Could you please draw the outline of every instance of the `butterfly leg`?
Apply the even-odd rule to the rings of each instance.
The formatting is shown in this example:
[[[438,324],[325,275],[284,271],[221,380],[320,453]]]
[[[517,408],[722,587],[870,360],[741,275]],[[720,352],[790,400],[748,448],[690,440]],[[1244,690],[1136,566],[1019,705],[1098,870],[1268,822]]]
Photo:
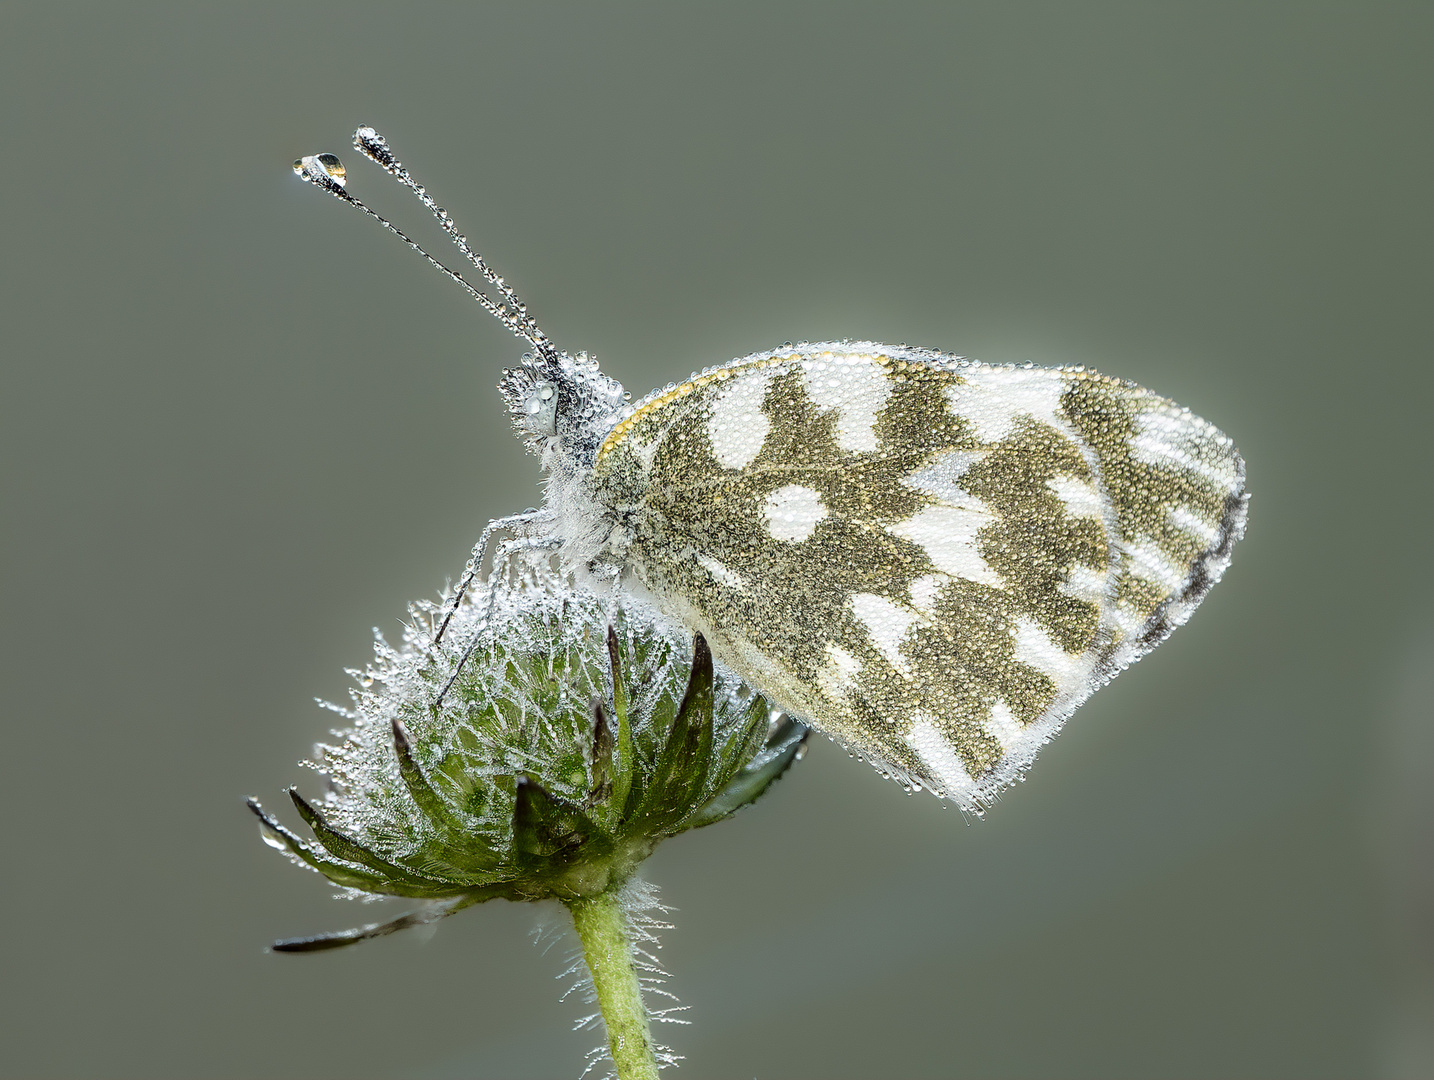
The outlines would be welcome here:
[[[448,610],[434,638],[433,644],[437,645],[441,640],[453,616],[481,570],[488,543],[495,532],[529,523],[541,517],[542,512],[532,507],[522,512],[493,520],[483,529],[467,564],[463,581],[453,592]]]
[[[552,535],[533,537],[517,537],[504,542],[495,550],[492,569],[485,580],[490,585],[508,572],[515,556],[522,552],[541,550],[555,550],[562,542]],[[435,707],[441,707],[449,691],[476,647],[484,629],[490,622],[495,597],[490,586],[488,605],[482,619],[477,622],[473,636],[435,702]],[[528,523],[540,515],[532,510],[522,514],[492,522],[479,543],[486,546],[488,534],[500,523]],[[477,572],[476,567],[481,565],[481,555],[475,547],[475,562],[456,598],[464,595]],[[457,606],[456,602],[439,632],[440,637]]]
[[[490,585],[509,574],[518,555],[526,552],[539,551],[552,552],[561,546],[561,541],[553,535],[542,536],[520,536],[502,543],[494,552],[492,568],[486,580]]]

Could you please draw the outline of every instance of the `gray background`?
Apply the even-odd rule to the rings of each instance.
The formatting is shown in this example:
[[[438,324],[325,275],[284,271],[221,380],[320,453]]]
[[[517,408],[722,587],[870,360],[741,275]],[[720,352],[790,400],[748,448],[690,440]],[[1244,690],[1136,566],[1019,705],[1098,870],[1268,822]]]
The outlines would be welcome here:
[[[431,240],[418,206],[346,147],[356,123],[378,125],[566,347],[591,349],[634,392],[787,339],[854,337],[929,345],[994,361],[1087,364],[1159,389],[1229,431],[1249,458],[1252,526],[1228,576],[1185,630],[1089,704],[984,823],[902,792],[824,741],[762,805],[729,824],[671,842],[647,866],[677,913],[663,952],[694,1026],[667,1030],[689,1077],[1429,1076],[1434,1073],[1434,621],[1430,581],[1431,7],[1360,4],[571,5],[5,5],[0,14],[3,149],[3,501],[4,887],[0,1069],[39,1077],[575,1076],[594,1035],[567,1032],[580,1007],[557,1001],[560,956],[529,945],[537,910],[495,903],[447,921],[428,944],[403,935],[324,957],[269,956],[268,939],[373,918],[261,846],[239,798],[313,779],[294,764],[330,724],[309,698],[340,698],[371,637],[458,569],[484,520],[535,502],[537,470],[510,436],[493,383],[520,349],[475,306],[368,222],[292,178],[291,159],[326,149],[345,155],[354,190]]]

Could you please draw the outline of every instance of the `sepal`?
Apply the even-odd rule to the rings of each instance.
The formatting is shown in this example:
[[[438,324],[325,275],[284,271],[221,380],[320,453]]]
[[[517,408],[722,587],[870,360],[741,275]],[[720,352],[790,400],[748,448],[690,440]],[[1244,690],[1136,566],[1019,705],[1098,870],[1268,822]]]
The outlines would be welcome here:
[[[267,842],[348,890],[429,900],[431,905],[387,922],[276,943],[277,952],[327,950],[412,927],[490,898],[575,900],[623,885],[662,839],[721,820],[759,797],[799,757],[807,729],[788,720],[773,727],[771,706],[717,667],[701,634],[685,642],[644,608],[603,601],[566,583],[530,580],[503,585],[450,613],[437,605],[418,605],[403,649],[377,643],[378,663],[359,675],[353,721],[338,745],[319,747],[315,763],[330,776],[329,794],[318,807],[290,788],[290,799],[317,842],[303,841],[250,799]]]

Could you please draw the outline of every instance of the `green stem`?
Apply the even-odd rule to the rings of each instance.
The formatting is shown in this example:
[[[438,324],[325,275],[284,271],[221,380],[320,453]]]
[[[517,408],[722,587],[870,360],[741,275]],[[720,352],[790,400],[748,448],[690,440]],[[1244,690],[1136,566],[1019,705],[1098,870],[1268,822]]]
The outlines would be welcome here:
[[[648,1018],[642,999],[625,917],[614,892],[605,893],[566,902],[582,945],[608,1035],[610,1051],[620,1080],[656,1080],[658,1072]]]

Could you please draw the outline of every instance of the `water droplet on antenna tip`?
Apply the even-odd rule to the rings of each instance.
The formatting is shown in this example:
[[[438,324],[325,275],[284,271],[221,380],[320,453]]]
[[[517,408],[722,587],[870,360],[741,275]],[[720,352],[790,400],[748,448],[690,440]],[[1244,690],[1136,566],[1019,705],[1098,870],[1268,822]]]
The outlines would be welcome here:
[[[339,158],[332,154],[324,153],[317,155],[307,155],[294,162],[293,169],[296,174],[305,179],[317,179],[321,174],[342,188],[346,183],[346,170]]]

